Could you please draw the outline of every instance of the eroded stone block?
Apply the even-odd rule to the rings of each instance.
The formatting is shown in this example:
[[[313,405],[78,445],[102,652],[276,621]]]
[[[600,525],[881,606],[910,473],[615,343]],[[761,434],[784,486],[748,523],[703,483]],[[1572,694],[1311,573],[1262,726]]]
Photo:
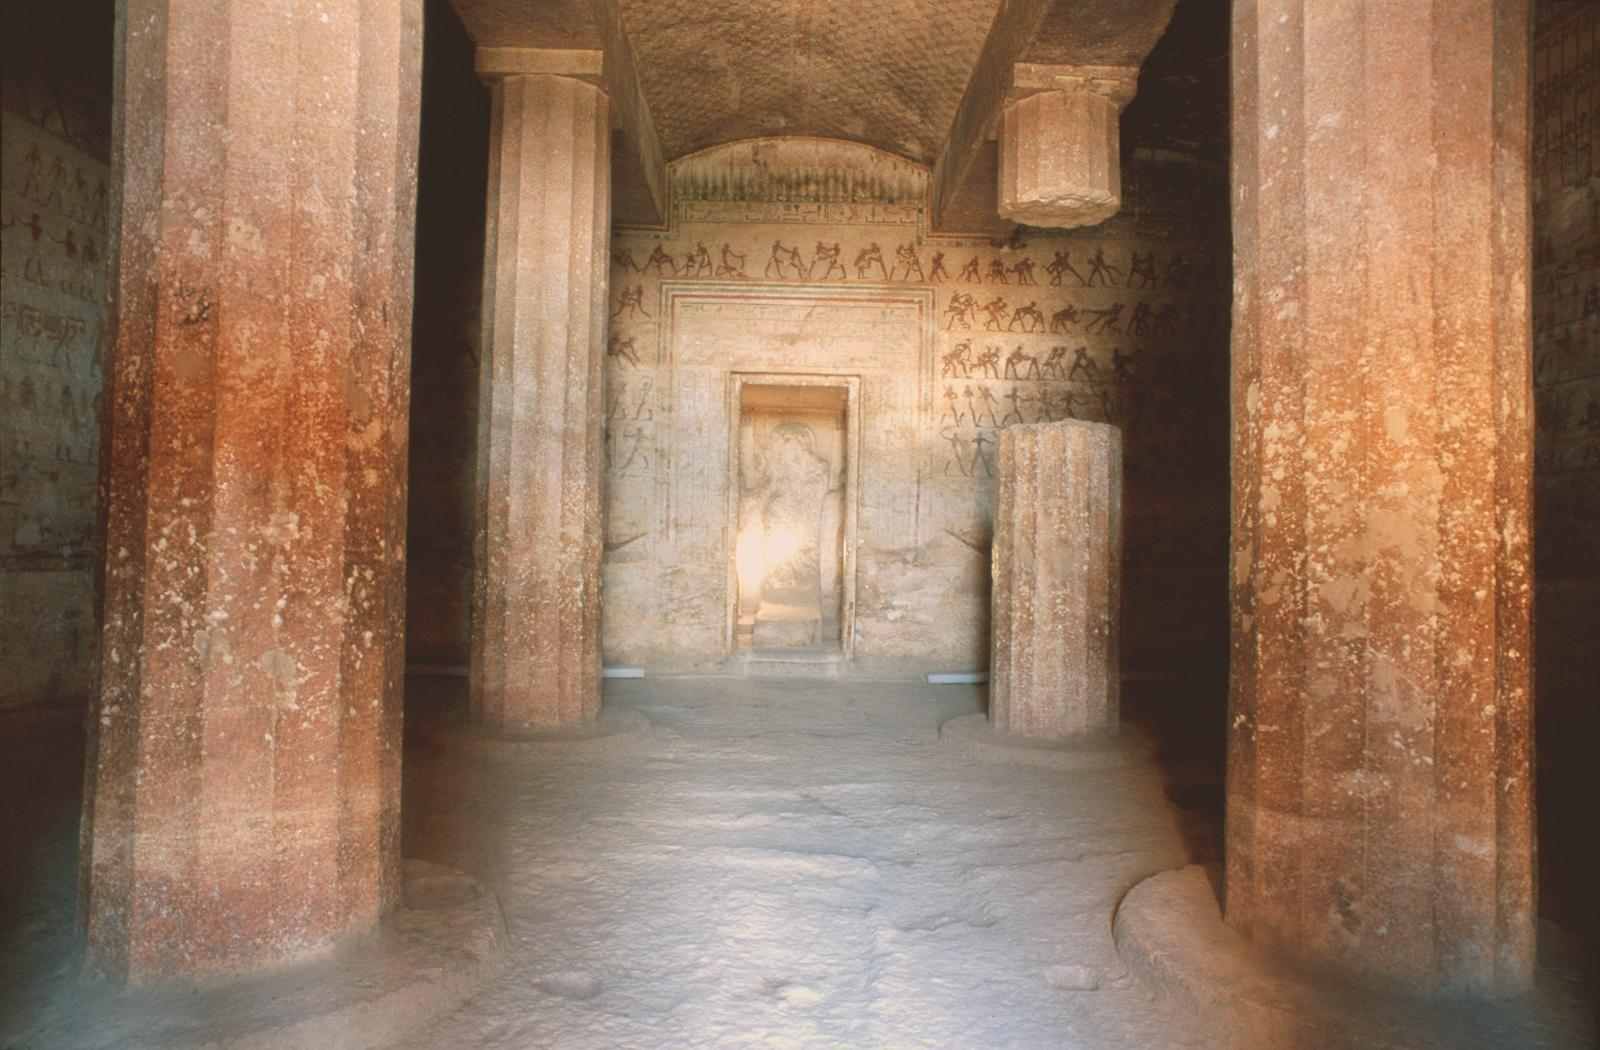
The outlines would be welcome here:
[[[989,718],[997,733],[1053,739],[1117,728],[1120,691],[1119,651],[1122,465],[1120,430],[1105,423],[1065,421],[1009,427],[1001,433],[994,540]]]

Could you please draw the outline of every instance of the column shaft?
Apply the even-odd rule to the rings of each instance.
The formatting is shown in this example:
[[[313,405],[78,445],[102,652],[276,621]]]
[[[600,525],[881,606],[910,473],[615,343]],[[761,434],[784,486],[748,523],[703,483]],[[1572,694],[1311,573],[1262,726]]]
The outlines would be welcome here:
[[[599,711],[599,603],[602,376],[609,266],[609,134],[607,97],[584,81],[556,76],[513,76],[494,81],[480,393],[478,486],[480,510],[476,546],[471,702],[475,718],[507,730],[549,728],[593,719]]]
[[[1532,978],[1534,923],[1530,653],[1527,0],[1402,4],[1368,0],[1235,0],[1233,42],[1235,273],[1233,404],[1232,652],[1226,902],[1229,921],[1258,940],[1428,989],[1516,989]]]
[[[398,898],[401,688],[403,683],[404,531],[413,229],[421,48],[421,2],[376,5],[350,0],[265,5],[234,0],[124,0],[118,20],[119,107],[113,135],[120,223],[115,251],[116,341],[111,363],[103,476],[106,520],[102,689],[91,724],[82,853],[81,906],[91,968],[130,981],[244,969],[300,956],[372,924]]]
[[[1121,530],[1121,435],[1115,426],[1077,421],[1011,426],[1001,432],[993,553],[990,719],[996,732],[1031,737],[1054,738],[1117,728],[1120,690],[1118,640],[1120,604]]]

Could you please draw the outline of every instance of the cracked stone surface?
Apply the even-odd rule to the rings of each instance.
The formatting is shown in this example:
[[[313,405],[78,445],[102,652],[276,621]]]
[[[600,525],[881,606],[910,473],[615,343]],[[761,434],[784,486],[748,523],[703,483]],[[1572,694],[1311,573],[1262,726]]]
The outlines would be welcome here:
[[[1119,624],[1122,547],[1122,432],[1110,424],[1072,420],[1010,427],[1002,432],[993,560],[990,715],[996,733],[1053,739],[1117,728],[1120,696]]]

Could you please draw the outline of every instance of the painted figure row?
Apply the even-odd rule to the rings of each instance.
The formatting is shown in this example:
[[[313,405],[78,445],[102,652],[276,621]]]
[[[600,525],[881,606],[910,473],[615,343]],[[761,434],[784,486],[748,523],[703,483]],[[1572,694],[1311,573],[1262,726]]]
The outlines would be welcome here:
[[[1133,303],[1131,314],[1124,315],[1128,305],[1118,301],[1102,307],[1091,307],[1068,304],[1046,316],[1034,299],[1014,307],[1001,295],[982,302],[970,293],[957,291],[950,296],[943,313],[943,330],[948,331],[971,331],[977,323],[983,331],[1008,333],[1066,335],[1076,329],[1086,334],[1129,334],[1136,337],[1173,336],[1179,334],[1184,308],[1176,303],[1154,304],[1142,301]],[[610,315],[612,319],[637,318],[654,319],[644,303],[644,286],[623,284]],[[1202,318],[1191,308],[1191,320],[1198,323]]]
[[[1001,428],[1011,425],[1079,419],[1109,420],[1118,417],[1118,388],[1106,384],[1033,387],[1023,384],[1010,385],[998,398],[992,388],[981,384],[967,384],[960,391],[948,384],[942,393],[943,409],[937,421],[942,430],[952,427]]]
[[[1002,295],[981,303],[971,293],[955,292],[948,301],[943,317],[945,331],[959,330],[970,331],[982,315],[981,326],[984,331],[1032,334],[1066,334],[1078,326],[1086,333],[1122,334],[1125,303],[1117,302],[1104,307],[1084,307],[1068,304],[1053,312],[1047,321],[1036,300],[1031,300],[1014,308]],[[1169,302],[1155,309],[1150,303],[1138,302],[1129,320],[1129,332],[1136,335],[1177,334],[1180,307]]]
[[[1010,260],[973,254],[954,276],[944,250],[934,250],[925,267],[921,248],[912,241],[896,245],[892,262],[876,240],[847,255],[839,241],[817,241],[809,259],[800,243],[785,243],[780,237],[769,244],[759,277],[771,281],[810,281],[855,280],[927,284],[956,283],[1016,286],[1038,286],[1037,264],[1031,255]],[[1075,264],[1071,248],[1054,248],[1052,260],[1042,268],[1050,287],[1121,287],[1144,290],[1161,287],[1186,288],[1196,280],[1196,267],[1181,252],[1173,255],[1162,274],[1154,250],[1131,252],[1126,268],[1107,256],[1104,246],[1098,246]],[[622,274],[653,275],[658,278],[750,279],[749,252],[737,252],[725,241],[715,259],[703,240],[678,253],[657,242],[641,264],[628,246],[613,252],[612,261]]]
[[[970,340],[963,340],[941,358],[940,378],[967,378],[1046,381],[1051,380],[1101,382],[1107,375],[1091,355],[1087,344],[1070,349],[1064,345],[1053,346],[1043,357],[1028,352],[1019,344],[1007,354],[1001,346],[989,345],[976,352]],[[1112,351],[1110,378],[1118,382],[1132,380],[1134,359],[1119,348]],[[1073,355],[1070,364],[1066,359],[1069,352]]]

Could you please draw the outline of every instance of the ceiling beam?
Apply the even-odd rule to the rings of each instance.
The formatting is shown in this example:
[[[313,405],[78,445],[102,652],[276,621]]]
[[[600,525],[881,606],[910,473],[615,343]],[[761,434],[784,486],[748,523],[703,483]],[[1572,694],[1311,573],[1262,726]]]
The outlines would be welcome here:
[[[649,226],[665,225],[668,209],[666,166],[656,128],[643,92],[634,55],[615,0],[578,0],[554,7],[551,17],[562,23],[560,33],[545,25],[533,36],[492,16],[493,6],[469,0],[458,0],[457,7],[476,43],[475,70],[484,79],[523,75],[554,75],[586,80],[602,88],[608,96],[611,122],[618,143],[613,152],[613,219],[618,223]],[[530,39],[555,46],[527,46]]]
[[[638,225],[665,225],[668,217],[668,189],[666,165],[656,128],[644,94],[634,53],[623,25],[617,0],[594,0],[596,21],[602,38],[605,83],[612,103],[613,126],[621,132],[623,149],[613,162],[618,169],[614,184],[634,192],[612,195],[643,209],[638,214],[613,214],[614,222]]]
[[[1011,101],[1034,90],[1028,83],[1030,67],[1040,64],[1132,69],[1135,73],[1170,21],[1177,0],[1006,0],[998,11],[934,167],[931,183],[931,228],[943,231],[987,142],[994,139],[1003,113]]]

